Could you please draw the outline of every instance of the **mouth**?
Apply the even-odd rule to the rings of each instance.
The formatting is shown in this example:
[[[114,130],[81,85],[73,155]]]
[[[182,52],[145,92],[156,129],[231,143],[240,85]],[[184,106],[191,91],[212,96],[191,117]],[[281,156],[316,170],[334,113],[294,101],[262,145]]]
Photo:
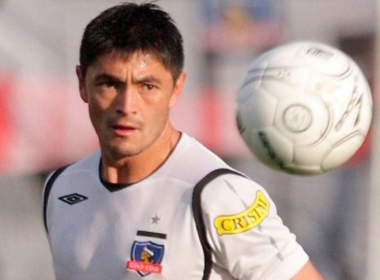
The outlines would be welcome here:
[[[137,128],[133,126],[129,125],[112,125],[112,129],[117,136],[126,137],[124,136],[129,136],[136,132],[137,130]]]

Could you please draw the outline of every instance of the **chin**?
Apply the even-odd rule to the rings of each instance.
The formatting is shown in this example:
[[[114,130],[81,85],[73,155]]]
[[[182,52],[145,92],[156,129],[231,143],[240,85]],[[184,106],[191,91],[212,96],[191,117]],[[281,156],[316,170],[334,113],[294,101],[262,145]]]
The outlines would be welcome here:
[[[117,146],[109,146],[108,149],[109,153],[113,158],[117,160],[122,159],[128,157],[132,157],[138,155],[141,151],[142,150],[137,147],[120,147],[119,145]]]

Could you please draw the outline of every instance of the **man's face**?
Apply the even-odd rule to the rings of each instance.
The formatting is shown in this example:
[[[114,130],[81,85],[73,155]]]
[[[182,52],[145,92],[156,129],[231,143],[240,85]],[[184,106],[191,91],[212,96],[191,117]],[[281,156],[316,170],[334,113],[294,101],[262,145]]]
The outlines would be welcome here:
[[[119,51],[99,57],[97,61],[88,68],[84,78],[78,66],[77,71],[82,99],[88,103],[91,121],[99,138],[103,153],[115,160],[118,160],[137,155],[145,150],[158,140],[169,124],[169,111],[174,105],[181,91],[185,78],[185,74],[181,74],[174,83],[172,74],[160,61],[148,53],[137,52],[126,58]]]

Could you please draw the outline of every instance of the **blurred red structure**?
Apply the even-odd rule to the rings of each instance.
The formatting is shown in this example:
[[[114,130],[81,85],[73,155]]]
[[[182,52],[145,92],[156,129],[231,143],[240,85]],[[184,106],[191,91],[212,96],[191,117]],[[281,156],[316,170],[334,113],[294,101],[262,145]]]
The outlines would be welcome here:
[[[12,128],[11,119],[10,115],[11,109],[9,105],[9,97],[11,96],[13,81],[12,77],[8,74],[2,73],[0,75],[0,169],[4,169],[9,159],[10,151],[10,144],[12,137]]]

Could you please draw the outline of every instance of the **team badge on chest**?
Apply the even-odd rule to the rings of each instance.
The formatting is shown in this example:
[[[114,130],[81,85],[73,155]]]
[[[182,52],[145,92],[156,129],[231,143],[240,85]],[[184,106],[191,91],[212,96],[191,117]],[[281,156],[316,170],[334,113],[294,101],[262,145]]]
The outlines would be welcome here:
[[[149,241],[134,241],[131,251],[131,260],[126,263],[126,268],[130,270],[134,270],[142,276],[146,276],[152,273],[161,274],[162,270],[162,266],[161,264],[164,254],[164,245],[157,244],[153,242]]]

